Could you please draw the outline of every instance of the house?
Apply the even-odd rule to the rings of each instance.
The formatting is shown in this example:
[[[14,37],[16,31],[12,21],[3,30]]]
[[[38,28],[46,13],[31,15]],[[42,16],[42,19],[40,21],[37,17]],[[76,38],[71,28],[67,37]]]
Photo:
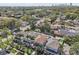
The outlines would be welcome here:
[[[5,49],[1,49],[3,50],[0,50],[0,55],[4,55],[8,54]]]
[[[58,53],[59,45],[58,39],[57,41],[54,37],[53,39],[48,39],[48,42],[46,43],[46,47],[48,51],[54,53]]]
[[[74,20],[73,23],[74,25],[78,25],[79,27],[79,20]]]
[[[62,25],[61,25],[57,23],[55,24],[50,26],[52,30],[56,30],[62,28],[64,26]]]
[[[28,26],[24,27],[20,27],[20,30],[24,31],[32,29],[31,28],[29,24]]]
[[[0,36],[4,37],[5,39],[7,37],[7,33],[3,32],[0,32]]]
[[[64,54],[66,55],[70,55],[69,50],[70,52],[70,46],[68,44],[64,44],[63,49]]]
[[[51,21],[51,19],[47,18],[39,18],[41,19],[37,21],[35,25],[36,27],[40,27],[44,25],[46,20],[48,23],[49,25]]]
[[[37,21],[35,25],[36,27],[40,27],[44,25],[44,19],[40,19],[42,20]]]
[[[55,22],[57,23],[61,21],[60,17],[57,17],[56,21]]]
[[[79,32],[72,29],[59,29],[54,31],[54,35],[59,36],[71,36],[78,35],[79,33]]]
[[[45,45],[47,41],[47,36],[43,34],[41,35],[39,35],[35,38],[35,42],[39,44]]]
[[[19,12],[15,13],[15,18],[19,18],[22,17],[23,13],[22,15],[22,12]]]
[[[60,18],[61,20],[65,20],[66,18],[65,14],[64,16],[63,14]]]
[[[31,29],[31,28],[28,22],[22,22],[20,29],[21,30],[23,31]]]
[[[28,25],[30,23],[23,21],[22,20],[21,27],[24,27]]]

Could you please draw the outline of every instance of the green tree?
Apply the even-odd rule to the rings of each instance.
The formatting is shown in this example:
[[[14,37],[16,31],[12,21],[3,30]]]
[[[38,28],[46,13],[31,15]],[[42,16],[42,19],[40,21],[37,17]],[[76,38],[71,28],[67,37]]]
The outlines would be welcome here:
[[[70,52],[69,50],[70,54],[74,55],[72,54],[79,55],[79,42],[75,42],[75,43],[71,45]]]
[[[75,35],[77,36],[73,36],[69,37],[69,36],[64,37],[64,42],[71,46],[73,44],[76,42],[79,42],[79,35]]]

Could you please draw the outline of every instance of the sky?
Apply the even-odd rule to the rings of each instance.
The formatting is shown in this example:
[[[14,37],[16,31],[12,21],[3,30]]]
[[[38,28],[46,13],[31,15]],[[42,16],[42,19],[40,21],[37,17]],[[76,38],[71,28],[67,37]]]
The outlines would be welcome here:
[[[0,3],[79,3],[79,0],[0,0]]]
[[[75,3],[72,5],[78,5],[79,7],[79,0],[0,0],[0,6],[51,6],[51,5],[56,3],[57,6],[59,3]]]
[[[0,6],[51,6],[53,4],[49,3],[0,3]]]
[[[50,6],[54,5],[65,4],[69,5],[69,3],[0,3],[0,6]],[[73,5],[75,5],[79,6],[79,3],[73,3]]]

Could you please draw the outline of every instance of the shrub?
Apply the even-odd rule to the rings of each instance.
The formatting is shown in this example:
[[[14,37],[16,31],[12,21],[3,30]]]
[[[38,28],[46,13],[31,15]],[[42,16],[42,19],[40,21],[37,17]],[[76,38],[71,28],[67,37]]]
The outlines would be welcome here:
[[[77,43],[72,44],[69,52],[71,53],[69,54],[75,54],[79,55],[79,42],[75,42]]]
[[[69,36],[64,37],[64,42],[71,46],[73,44],[76,42],[79,42],[79,35],[75,35],[77,36],[67,37]]]

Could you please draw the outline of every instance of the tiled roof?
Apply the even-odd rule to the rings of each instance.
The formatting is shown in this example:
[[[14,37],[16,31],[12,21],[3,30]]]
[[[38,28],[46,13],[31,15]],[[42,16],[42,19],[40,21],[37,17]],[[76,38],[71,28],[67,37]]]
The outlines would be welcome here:
[[[39,35],[35,38],[35,42],[40,43],[38,44],[43,44],[47,41],[47,37],[44,35]]]

